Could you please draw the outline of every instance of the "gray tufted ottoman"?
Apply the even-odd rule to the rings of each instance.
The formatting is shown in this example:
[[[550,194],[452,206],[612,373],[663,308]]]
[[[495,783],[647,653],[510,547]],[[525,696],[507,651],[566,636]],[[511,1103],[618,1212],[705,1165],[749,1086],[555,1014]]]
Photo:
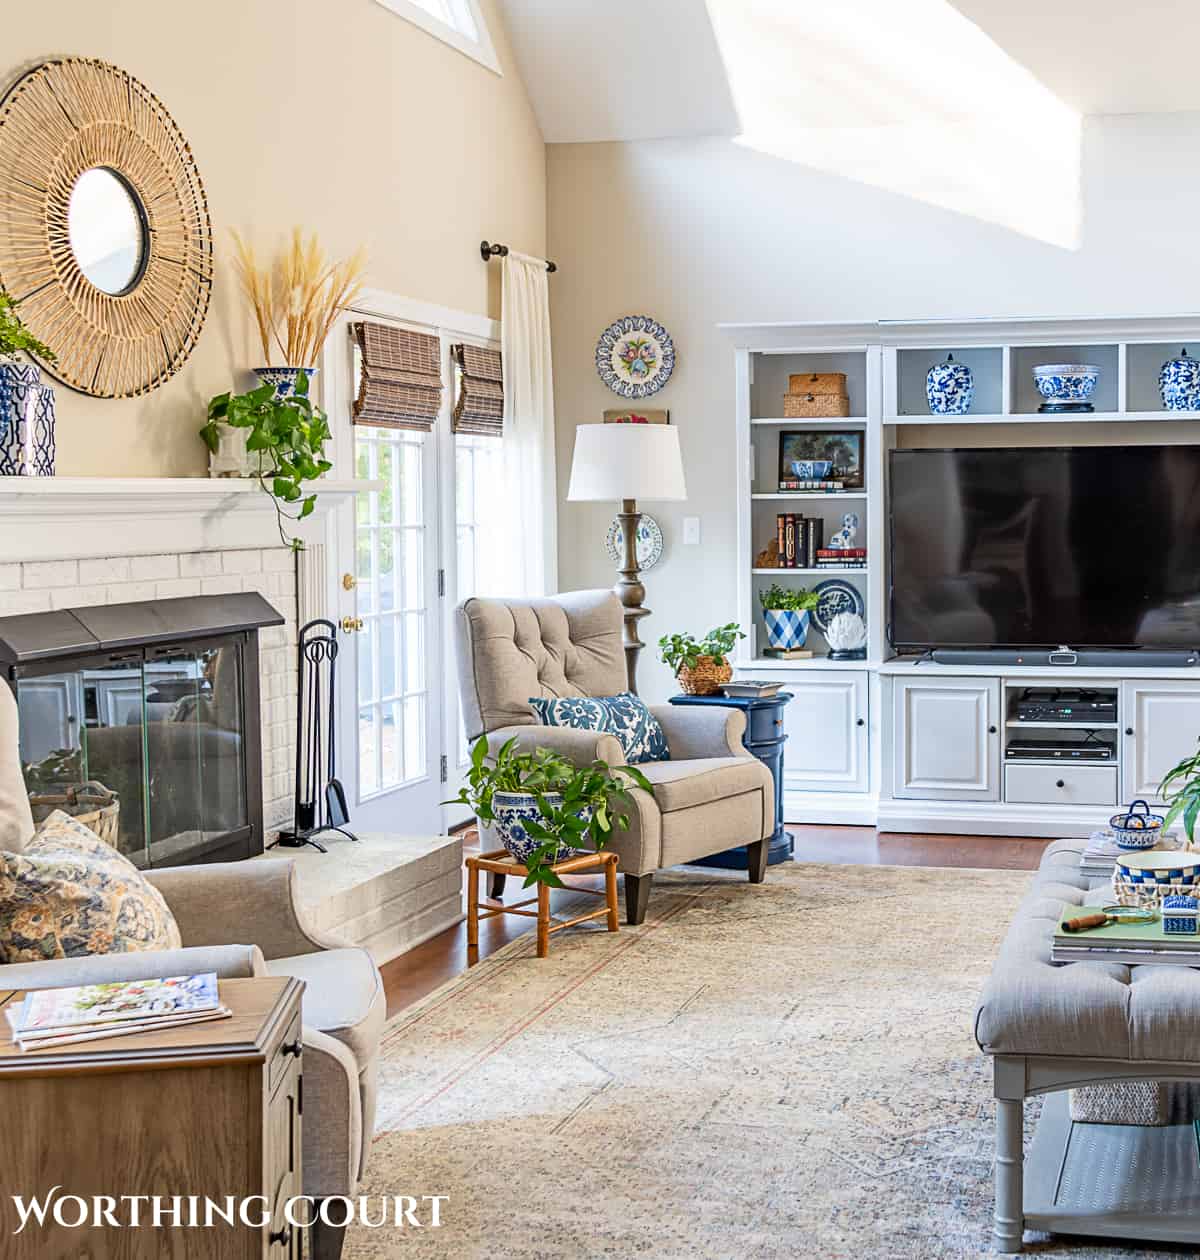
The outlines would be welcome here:
[[[1049,962],[1052,937],[1064,903],[1087,904],[1089,881],[1079,874],[1078,864],[1085,840],[1061,840],[1050,845],[1004,941],[976,1012],[976,1041],[994,1060],[994,1091],[997,1102],[997,1146],[994,1245],[1004,1254],[1021,1251],[1024,1229],[1200,1244],[1200,1165],[1195,1134],[1190,1124],[1154,1128],[1071,1124],[1065,1091],[1073,1087],[1123,1080],[1200,1081],[1200,970],[1179,966],[1128,966],[1098,961],[1060,965]],[[1027,1163],[1023,1151],[1023,1099],[1048,1093]]]

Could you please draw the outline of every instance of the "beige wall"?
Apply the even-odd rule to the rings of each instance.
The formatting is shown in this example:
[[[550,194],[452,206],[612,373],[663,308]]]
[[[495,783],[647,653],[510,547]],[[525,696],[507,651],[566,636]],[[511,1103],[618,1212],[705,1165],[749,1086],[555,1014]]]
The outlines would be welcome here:
[[[172,113],[192,147],[207,193],[218,255],[213,303],[198,347],[174,379],[145,397],[123,400],[95,400],[58,388],[58,469],[62,475],[152,476],[202,475],[207,461],[196,434],[210,395],[248,382],[243,373],[261,360],[230,274],[228,229],[233,226],[266,244],[295,224],[317,231],[330,251],[349,252],[362,241],[370,248],[369,285],[465,311],[499,315],[498,267],[480,261],[477,242],[485,236],[535,254],[545,251],[545,149],[492,0],[482,0],[505,75],[495,74],[370,0],[213,0],[187,5],[152,0],[41,0],[5,17],[3,47],[7,78],[52,55],[88,55],[115,62],[145,82]]]
[[[758,154],[727,141],[703,140],[548,146],[550,254],[561,266],[551,283],[560,495],[565,493],[576,424],[599,421],[603,408],[622,405],[596,375],[592,354],[599,332],[621,314],[644,313],[659,319],[673,335],[678,357],[673,379],[648,405],[669,408],[679,428],[689,492],[689,502],[647,506],[665,529],[665,558],[646,577],[649,616],[640,626],[648,644],[666,632],[705,630],[735,617],[736,583],[733,342],[716,328],[717,322],[861,320],[994,315],[1175,314],[1198,310],[1195,206],[1200,175],[1185,159],[1200,140],[1200,113],[1099,118],[1086,122],[1083,160],[1083,241],[1078,250],[1066,250],[907,198]],[[910,444],[1196,441],[1191,425],[1072,425],[909,430]],[[559,573],[561,589],[610,584],[614,576],[602,542],[616,506],[559,503]],[[641,691],[655,699],[675,689],[651,649],[642,655]],[[701,517],[702,546],[682,546],[682,517]],[[986,154],[962,154],[964,161],[986,161]]]

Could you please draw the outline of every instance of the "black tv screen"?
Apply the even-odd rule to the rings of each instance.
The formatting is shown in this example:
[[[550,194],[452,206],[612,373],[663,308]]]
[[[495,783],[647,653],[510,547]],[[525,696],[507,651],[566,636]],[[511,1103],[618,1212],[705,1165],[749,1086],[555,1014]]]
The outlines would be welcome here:
[[[1200,647],[1200,448],[1188,446],[896,450],[890,454],[890,639],[897,648],[972,647]]]

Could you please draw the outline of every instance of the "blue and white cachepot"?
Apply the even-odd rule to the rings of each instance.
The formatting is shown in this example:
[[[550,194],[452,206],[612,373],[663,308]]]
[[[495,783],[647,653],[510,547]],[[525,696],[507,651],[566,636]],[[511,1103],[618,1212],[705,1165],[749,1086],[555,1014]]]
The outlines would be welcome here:
[[[263,384],[270,384],[274,387],[276,400],[280,400],[291,396],[295,391],[297,380],[302,371],[307,378],[310,398],[313,392],[313,384],[319,369],[315,368],[280,367],[262,367],[254,369],[255,374]]]
[[[1039,393],[1048,403],[1089,403],[1100,376],[1100,368],[1094,365],[1061,363],[1037,365],[1033,368],[1034,382]]]
[[[1185,347],[1179,357],[1170,359],[1162,365],[1158,379],[1163,408],[1169,411],[1200,411],[1200,361],[1189,356]]]
[[[971,407],[974,395],[974,383],[972,371],[964,364],[955,362],[951,353],[944,362],[934,365],[927,374],[926,387],[928,405],[931,414],[965,414]]]
[[[542,842],[529,834],[523,823],[531,819],[541,821],[543,817],[536,797],[533,793],[498,792],[493,793],[492,806],[495,820],[491,827],[500,843],[516,861],[523,863]],[[561,845],[552,861],[560,861],[587,850]],[[561,804],[562,796],[555,793],[546,793],[544,799],[555,807]],[[580,815],[590,822],[592,810],[588,807]]]
[[[764,609],[764,617],[769,647],[784,650],[802,648],[806,640],[810,622],[810,610],[792,610]]]
[[[53,388],[41,384],[39,368],[19,363],[0,363],[0,476],[53,476],[55,469],[55,403]]]

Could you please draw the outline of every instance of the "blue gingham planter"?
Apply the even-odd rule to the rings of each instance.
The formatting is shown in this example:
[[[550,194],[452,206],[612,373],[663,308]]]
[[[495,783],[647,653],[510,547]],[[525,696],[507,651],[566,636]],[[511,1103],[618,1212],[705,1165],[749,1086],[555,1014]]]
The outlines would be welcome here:
[[[784,650],[802,648],[806,640],[810,622],[810,611],[784,610],[765,609],[763,614],[766,628],[769,647]]]
[[[1162,926],[1165,934],[1197,934],[1200,924],[1200,902],[1196,897],[1184,895],[1169,895],[1162,898]]]

